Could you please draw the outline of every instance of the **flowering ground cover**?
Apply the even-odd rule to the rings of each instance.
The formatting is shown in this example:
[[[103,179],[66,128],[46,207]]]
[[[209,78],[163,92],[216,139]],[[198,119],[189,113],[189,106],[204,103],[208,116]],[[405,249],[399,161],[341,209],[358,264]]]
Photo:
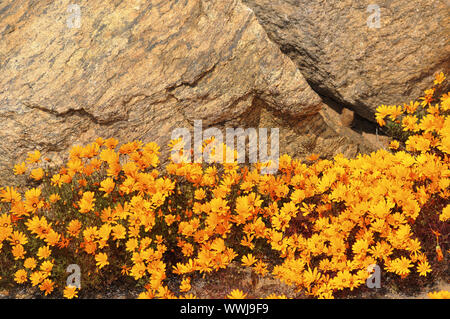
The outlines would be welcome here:
[[[179,147],[181,140],[171,141],[169,147],[178,150],[167,165],[160,165],[160,147],[152,142],[146,144],[138,140],[120,144],[115,138],[98,138],[90,144],[73,147],[65,164],[55,171],[37,150],[28,154],[27,159],[13,167],[17,178],[33,181],[34,186],[24,188],[5,186],[0,189],[0,284],[2,288],[35,287],[45,296],[81,297],[84,292],[118,282],[140,288],[139,298],[202,298],[191,292],[194,281],[205,278],[238,262],[256,278],[270,276],[293,288],[298,296],[316,298],[344,298],[358,293],[377,265],[397,287],[424,287],[437,280],[448,280],[450,193],[450,93],[437,94],[446,78],[440,73],[434,84],[419,101],[397,106],[379,106],[376,121],[395,137],[389,148],[351,159],[338,155],[331,159],[320,159],[316,153],[304,160],[294,159],[286,154],[279,157],[277,175],[261,174],[261,168],[274,163],[258,163],[252,166],[223,162],[223,158],[211,163],[193,163],[181,160],[191,151]],[[67,283],[68,265],[77,265],[80,270],[82,288]],[[252,292],[234,288],[220,297],[237,298],[253,297]],[[202,145],[214,154],[219,146],[229,153],[227,145],[214,145],[214,138]],[[449,291],[430,292],[430,298],[448,298]],[[265,298],[285,298],[284,294],[268,293]]]

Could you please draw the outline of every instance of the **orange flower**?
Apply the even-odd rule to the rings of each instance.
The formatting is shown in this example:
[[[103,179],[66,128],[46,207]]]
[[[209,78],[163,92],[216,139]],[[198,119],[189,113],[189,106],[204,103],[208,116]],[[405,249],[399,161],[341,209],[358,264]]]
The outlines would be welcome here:
[[[44,202],[40,198],[41,194],[41,190],[36,188],[34,188],[27,191],[26,190],[25,197],[25,208],[28,212],[32,213],[36,213],[36,211],[44,206]]]
[[[26,251],[25,251],[23,246],[19,244],[20,245],[15,245],[12,247],[12,251],[11,251],[13,255],[15,260],[24,259],[24,258]]]
[[[44,174],[44,172],[42,168],[36,168],[31,171],[30,177],[37,181],[41,180],[43,178]]]
[[[21,195],[12,187],[6,187],[6,189],[0,191],[0,197],[3,199],[0,201],[5,202],[11,202],[9,203],[19,202],[21,199]]]
[[[15,273],[14,281],[15,281],[20,284],[26,282],[28,278],[26,277],[28,276],[26,271],[23,269],[21,269],[16,272]]]
[[[37,150],[36,150],[33,152],[28,153],[27,162],[30,164],[36,163],[40,162],[41,153]]]
[[[60,200],[61,198],[59,194],[51,194],[49,198],[50,202],[53,203],[54,203]]]
[[[82,225],[80,221],[78,220],[73,220],[71,221],[70,221],[67,227],[67,231],[69,235],[73,237],[77,237],[81,229]]]
[[[242,291],[238,289],[235,289],[231,291],[227,297],[229,299],[245,299],[247,295]]]
[[[243,256],[242,260],[242,264],[249,267],[253,265],[253,264],[257,262],[256,258],[251,254],[247,254],[249,255]]]
[[[95,257],[97,267],[100,269],[109,264],[108,258],[106,254],[104,253],[98,253]]]
[[[101,187],[100,186],[99,190],[104,192],[107,194],[103,195],[106,197],[109,194],[114,190],[115,184],[112,178],[107,178],[100,183]]]
[[[78,292],[76,287],[74,286],[66,286],[63,293],[64,298],[71,299],[78,297]]]
[[[307,157],[307,161],[308,160],[312,162],[317,161],[315,160],[319,159],[319,155],[314,153],[310,155]]]
[[[389,148],[393,150],[397,150],[398,149],[400,145],[398,141],[394,140],[390,142]]]
[[[436,85],[440,85],[446,78],[443,72],[441,72],[435,75],[435,77],[434,84]]]
[[[442,261],[443,259],[443,255],[442,250],[439,244],[438,246],[437,244],[436,249],[437,259],[438,261]]]
[[[39,259],[46,259],[51,255],[51,251],[49,247],[50,246],[43,246],[38,249],[37,257],[38,255]]]
[[[20,175],[24,174],[26,170],[26,166],[25,162],[21,162],[23,163],[17,164],[14,166],[14,174],[16,175]]]
[[[118,140],[114,138],[110,138],[104,141],[104,145],[110,149],[114,149],[118,144]]]
[[[94,193],[90,191],[86,191],[88,192],[84,192],[82,197],[80,201],[78,202],[80,209],[79,207],[79,212],[82,213],[87,213],[93,210],[94,206],[94,203],[96,199],[94,197]]]
[[[35,267],[36,269],[37,263],[35,259],[30,257],[31,258],[27,258],[24,262],[24,267],[28,269],[33,270]]]
[[[39,287],[41,291],[45,292],[45,296],[46,296],[52,292],[54,288],[54,282],[49,279],[45,279],[41,284]]]

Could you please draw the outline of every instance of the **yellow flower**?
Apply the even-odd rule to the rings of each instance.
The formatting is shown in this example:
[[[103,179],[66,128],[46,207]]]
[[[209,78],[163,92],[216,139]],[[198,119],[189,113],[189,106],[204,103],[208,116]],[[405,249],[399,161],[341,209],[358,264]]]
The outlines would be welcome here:
[[[433,88],[431,89],[425,90],[425,95],[426,96],[418,98],[422,100],[421,105],[423,106],[430,105],[433,100],[433,96],[435,92],[435,88]]]
[[[440,85],[446,78],[443,72],[441,72],[435,75],[435,77],[434,84],[436,85]]]
[[[79,204],[79,209],[80,213],[87,213],[93,210],[94,208],[94,203],[96,200],[94,197],[94,193],[90,191],[86,191],[88,192],[84,192],[82,197],[78,204]]]
[[[27,280],[27,272],[23,269],[21,269],[16,272],[15,271],[15,275],[14,280],[18,283],[20,284],[26,282]]]
[[[35,188],[28,190],[25,193],[25,209],[30,213],[34,213],[38,210],[44,206],[44,201],[40,198],[41,194],[41,189]]]
[[[138,262],[140,263],[135,263],[133,267],[131,268],[130,275],[136,280],[137,280],[143,277],[146,273],[147,268],[143,262]]]
[[[43,178],[44,174],[44,172],[42,168],[36,168],[31,171],[30,177],[37,181],[41,180]]]
[[[27,162],[30,164],[36,163],[40,162],[41,153],[37,150],[36,150],[32,153],[28,153]]]
[[[110,138],[104,141],[104,145],[110,149],[114,149],[118,144],[119,143],[117,139],[113,138]]]
[[[107,255],[104,253],[98,253],[95,257],[96,262],[96,266],[100,269],[109,264]]]
[[[33,258],[30,257],[28,258],[24,261],[24,267],[28,269],[33,270],[35,267],[36,269],[37,264],[36,260]]]
[[[45,279],[41,284],[39,287],[41,291],[42,291],[45,293],[45,297],[46,296],[52,292],[54,288],[54,282],[49,279]]]
[[[51,203],[55,203],[61,199],[60,195],[55,193],[54,193],[50,195],[49,198],[49,199]]]
[[[199,201],[203,200],[206,196],[206,191],[205,193],[204,189],[200,188],[201,189],[196,189],[194,194],[194,198]]]
[[[78,297],[78,292],[76,287],[74,286],[66,286],[63,293],[64,298],[71,299]]]
[[[33,287],[38,285],[44,280],[45,276],[41,271],[34,271],[30,276],[30,280]]]
[[[253,265],[253,264],[257,262],[256,258],[251,254],[247,254],[249,255],[243,256],[242,260],[242,264],[249,267]]]
[[[450,299],[450,291],[438,291],[436,292],[432,292],[428,293],[429,298],[434,299]]]
[[[40,270],[44,273],[50,273],[53,268],[53,263],[50,261],[47,260],[43,262],[42,263],[40,267]]]
[[[51,251],[49,247],[50,246],[43,246],[38,249],[37,257],[38,255],[39,259],[46,259],[51,255]]]
[[[417,117],[413,115],[406,115],[402,120],[402,125],[405,130],[413,131],[417,131],[418,130]]]
[[[99,190],[104,192],[107,193],[103,196],[106,196],[112,192],[114,190],[115,184],[112,178],[107,178],[100,183],[101,187],[100,186]]]
[[[24,249],[25,248],[21,245],[14,245],[12,248],[12,253],[14,257],[15,260],[24,259],[24,256],[26,252]]]
[[[16,175],[20,175],[24,174],[26,170],[26,166],[25,162],[21,162],[23,163],[17,164],[14,166],[14,174]]]
[[[443,208],[442,212],[439,217],[439,220],[444,222],[450,219],[450,204],[448,205],[444,208]]]
[[[0,190],[0,197],[3,199],[0,201],[5,202],[12,202],[10,203],[19,202],[21,199],[21,195],[12,187],[6,187],[6,189],[2,190]]]
[[[190,290],[191,289],[190,278],[191,277],[186,277],[188,278],[184,278],[181,283],[180,288],[180,292],[186,292]]]
[[[404,104],[405,110],[406,110],[408,114],[413,114],[417,109],[417,108],[420,104],[419,102],[415,101],[416,102],[410,101],[410,104]]]
[[[12,245],[24,245],[29,242],[25,234],[19,231],[14,231],[11,235],[9,239]]]
[[[350,287],[352,283],[353,276],[352,275],[348,270],[343,270],[345,271],[339,271],[336,276],[336,277],[333,278],[332,283],[335,288],[339,290],[341,290],[345,288],[350,288]]]
[[[313,283],[319,280],[322,276],[322,275],[318,270],[317,268],[314,268],[312,271],[309,267],[307,270],[303,272],[303,276],[304,284],[308,287]]]
[[[425,262],[419,262],[418,266],[417,267],[417,272],[418,272],[420,276],[426,276],[428,272],[431,272],[432,270],[430,266],[427,261],[423,261]]]
[[[391,148],[393,150],[397,150],[399,148],[400,144],[397,140],[394,140],[390,142],[389,148]]]
[[[52,186],[56,186],[61,187],[61,186],[63,182],[62,177],[60,174],[56,174],[52,176],[51,180],[51,184]]]
[[[114,240],[125,239],[126,235],[126,230],[124,226],[120,224],[116,224],[118,225],[113,226],[112,231],[112,235],[114,239]]]
[[[238,289],[234,289],[228,294],[227,298],[230,299],[245,299],[247,295],[242,291]]]
[[[82,225],[80,221],[78,220],[74,220],[70,221],[67,227],[67,233],[70,235],[68,236],[77,237],[81,229]]]
[[[59,241],[61,237],[61,235],[52,229],[48,233],[45,237],[45,241],[48,245],[53,246],[55,246]]]
[[[138,240],[135,238],[130,238],[126,243],[126,251],[133,252],[136,250],[139,244],[138,245]]]
[[[402,106],[392,106],[390,110],[390,118],[393,122],[394,121],[398,118],[397,117],[403,114],[403,111]]]
[[[409,268],[412,267],[411,261],[407,258],[403,256],[401,258],[397,258],[391,261],[391,266],[394,272],[399,275],[404,276],[410,273],[410,272]]]
[[[258,274],[262,276],[263,276],[268,272],[267,267],[267,266],[262,260],[258,260],[258,262],[253,266],[253,270]]]

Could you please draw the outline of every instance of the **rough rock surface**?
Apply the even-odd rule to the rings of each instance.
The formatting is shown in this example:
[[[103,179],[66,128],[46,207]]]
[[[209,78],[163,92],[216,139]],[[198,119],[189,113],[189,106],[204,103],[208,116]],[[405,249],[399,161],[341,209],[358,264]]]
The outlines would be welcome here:
[[[281,151],[303,152],[296,147],[308,134],[315,134],[314,139],[319,146],[317,153],[329,146],[328,152],[333,154],[340,150],[346,151],[348,156],[355,155],[360,142],[339,136],[320,116],[321,99],[309,86],[293,63],[268,37],[251,10],[236,0],[203,1],[199,0],[173,1],[160,0],[92,1],[79,1],[81,12],[79,29],[76,24],[75,11],[68,11],[70,1],[43,1],[17,0],[0,3],[0,119],[0,185],[11,183],[11,166],[25,158],[27,152],[37,149],[56,164],[60,163],[70,146],[92,142],[95,137],[116,137],[122,142],[141,138],[144,142],[155,141],[164,148],[169,140],[173,129],[179,127],[192,127],[193,120],[203,120],[203,127],[214,126],[218,127],[264,125],[258,120],[261,113],[275,114],[292,122],[281,121],[290,133],[287,139],[296,143],[280,145]],[[339,148],[327,143],[340,143]]]
[[[396,1],[308,0],[242,0],[245,4],[252,8],[271,39],[294,61],[312,87],[317,92],[349,107],[367,119],[374,121],[373,114],[379,104],[396,104],[409,101],[421,95],[432,84],[434,72],[442,71],[450,73],[450,2],[441,0]],[[370,4],[377,4],[380,9],[379,29],[377,26],[376,13]]]

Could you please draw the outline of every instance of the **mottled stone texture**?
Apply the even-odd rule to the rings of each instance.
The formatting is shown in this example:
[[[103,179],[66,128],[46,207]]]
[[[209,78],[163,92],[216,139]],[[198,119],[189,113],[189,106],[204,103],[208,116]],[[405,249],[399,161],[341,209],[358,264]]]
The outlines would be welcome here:
[[[319,144],[323,150],[329,141],[341,141],[338,148],[330,144],[329,154],[342,149],[352,151],[346,155],[353,155],[361,142],[340,137],[332,128],[327,126],[320,115],[321,99],[309,86],[295,65],[268,37],[251,10],[237,0],[202,0],[169,1],[165,0],[77,1],[81,8],[81,28],[68,28],[67,21],[69,16],[68,7],[74,1],[32,0],[13,0],[0,2],[0,185],[11,183],[11,168],[31,150],[38,149],[55,163],[60,163],[70,146],[91,142],[96,137],[116,137],[122,142],[141,138],[144,142],[155,141],[161,145],[163,153],[175,127],[191,127],[194,120],[203,120],[203,126],[238,126],[265,125],[259,119],[262,112],[274,117],[289,133],[291,143],[280,144],[281,151],[289,151],[294,155],[307,152],[297,147],[307,134],[326,132],[325,136],[314,136],[314,140],[321,139]]]
[[[429,88],[433,81],[433,75],[439,71],[450,72],[450,10],[449,1],[435,0],[418,0],[414,1],[400,0],[355,1],[347,0],[242,0],[245,4],[252,8],[271,39],[294,61],[310,85],[319,93],[354,110],[360,115],[372,121],[376,107],[382,104],[396,104],[409,101],[423,94],[423,90]],[[380,28],[376,28],[375,11],[368,7],[375,4],[380,8]]]

